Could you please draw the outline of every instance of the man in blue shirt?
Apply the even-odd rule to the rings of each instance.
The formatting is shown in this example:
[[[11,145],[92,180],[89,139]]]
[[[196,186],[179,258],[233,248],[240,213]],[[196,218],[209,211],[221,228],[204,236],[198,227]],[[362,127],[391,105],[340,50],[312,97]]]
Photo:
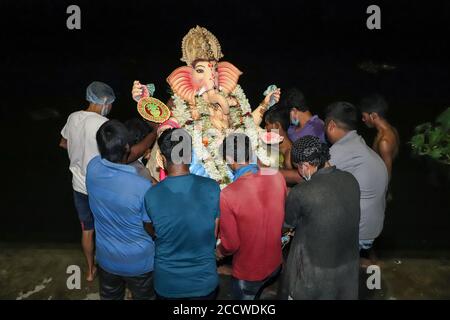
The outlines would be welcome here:
[[[135,168],[125,164],[130,153],[129,140],[129,134],[124,124],[116,120],[111,120],[106,122],[99,128],[96,137],[100,155],[92,159],[88,164],[86,182],[89,195],[89,203],[94,216],[94,222],[96,237],[96,256],[99,267],[100,297],[106,300],[124,300],[125,288],[127,285],[134,299],[150,299],[154,298],[153,283],[154,243],[149,233],[150,221],[146,213],[144,205],[144,195],[151,186],[150,181],[139,176]]]
[[[217,182],[212,179],[190,174],[189,167],[191,156],[191,137],[184,129],[166,129],[158,139],[158,144],[161,151],[164,166],[168,173],[168,177],[150,189],[145,196],[145,205],[155,230],[156,246],[154,277],[154,285],[158,299],[215,299],[217,294],[218,282],[215,254],[215,249],[220,203],[220,188]]]

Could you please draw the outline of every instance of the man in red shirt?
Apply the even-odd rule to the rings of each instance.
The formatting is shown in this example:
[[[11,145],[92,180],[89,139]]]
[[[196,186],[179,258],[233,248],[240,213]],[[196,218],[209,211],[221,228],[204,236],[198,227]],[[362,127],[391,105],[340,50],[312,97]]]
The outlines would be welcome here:
[[[225,139],[222,147],[223,157],[234,172],[234,182],[222,190],[220,198],[220,242],[216,252],[219,259],[227,255],[233,255],[232,270],[232,291],[234,299],[247,300],[254,300],[259,298],[264,288],[274,281],[280,272],[282,261],[282,254],[281,241],[284,216],[286,192],[286,184],[282,175],[276,170],[264,168],[260,168],[255,164],[250,164],[251,154],[250,138],[243,134],[232,134]]]

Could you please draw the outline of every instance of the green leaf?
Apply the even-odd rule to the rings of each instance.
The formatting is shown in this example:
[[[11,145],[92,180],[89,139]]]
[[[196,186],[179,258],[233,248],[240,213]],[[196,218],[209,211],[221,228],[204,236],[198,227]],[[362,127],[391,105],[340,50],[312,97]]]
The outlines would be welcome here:
[[[428,123],[419,124],[421,125],[416,126],[415,131],[417,133],[422,133],[430,129],[432,126],[430,122],[426,122]]]
[[[435,148],[433,149],[429,152],[429,156],[432,158],[437,160],[441,158],[442,154],[442,150],[439,149],[439,148]]]
[[[444,132],[440,127],[436,127],[429,132],[428,137],[429,144],[432,146],[437,146],[440,142],[445,136]]]
[[[425,135],[423,134],[416,134],[416,135],[412,137],[411,142],[412,147],[415,149],[419,149],[423,147],[425,143]]]
[[[447,108],[446,110],[437,117],[436,122],[440,124],[445,131],[446,131],[450,130],[450,108]]]

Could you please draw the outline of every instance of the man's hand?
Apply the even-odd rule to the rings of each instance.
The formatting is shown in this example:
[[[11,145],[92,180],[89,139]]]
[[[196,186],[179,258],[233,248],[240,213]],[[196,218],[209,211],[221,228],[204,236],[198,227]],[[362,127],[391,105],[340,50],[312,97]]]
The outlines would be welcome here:
[[[61,138],[59,145],[61,148],[66,149],[67,149],[67,140],[65,138]]]
[[[220,246],[218,246],[215,251],[216,253],[216,260],[218,261],[222,260],[225,256],[221,253],[220,248]]]

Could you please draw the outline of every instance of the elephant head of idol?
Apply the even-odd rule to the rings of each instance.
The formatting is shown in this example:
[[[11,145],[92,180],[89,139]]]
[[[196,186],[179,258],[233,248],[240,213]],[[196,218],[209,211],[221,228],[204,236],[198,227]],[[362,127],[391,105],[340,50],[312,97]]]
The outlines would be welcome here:
[[[234,90],[238,82],[239,76],[243,73],[229,62],[219,61],[223,56],[220,45],[217,39],[214,35],[204,28],[197,26],[196,28],[192,28],[187,35],[183,38],[182,47],[183,56],[181,60],[187,64],[174,70],[169,76],[167,80],[173,92],[182,99],[188,102],[191,106],[195,104],[195,96],[202,96],[209,103],[219,106],[224,115],[229,113],[229,104],[224,96],[218,92],[222,92],[226,96]]]

